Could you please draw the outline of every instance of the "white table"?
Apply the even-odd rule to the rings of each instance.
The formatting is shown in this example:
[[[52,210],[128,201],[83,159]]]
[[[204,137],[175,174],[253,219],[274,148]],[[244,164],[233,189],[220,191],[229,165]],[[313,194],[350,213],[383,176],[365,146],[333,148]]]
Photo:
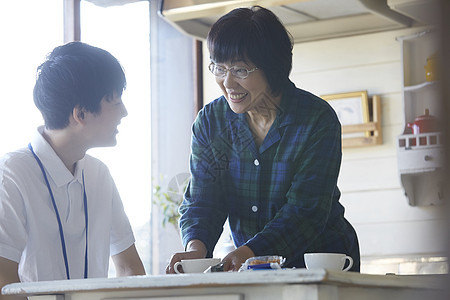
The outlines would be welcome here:
[[[127,277],[121,278],[68,280],[9,284],[2,289],[2,294],[27,296],[32,300],[86,300],[101,299],[116,300],[120,299],[149,300],[250,300],[273,299],[282,300],[305,299],[326,300],[330,299],[389,300],[438,299],[446,281],[445,275],[371,275],[349,272],[329,271],[322,269],[313,270],[299,269],[287,269],[285,270],[272,270],[225,273],[190,274]]]

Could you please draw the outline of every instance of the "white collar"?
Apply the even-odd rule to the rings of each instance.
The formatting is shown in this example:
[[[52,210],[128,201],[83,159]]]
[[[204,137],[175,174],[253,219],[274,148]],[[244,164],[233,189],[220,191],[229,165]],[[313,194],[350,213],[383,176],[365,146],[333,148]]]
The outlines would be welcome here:
[[[38,127],[35,135],[31,141],[31,144],[35,153],[41,161],[44,166],[46,171],[48,174],[58,187],[64,186],[75,179],[82,184],[82,171],[84,167],[84,157],[76,163],[75,172],[74,176],[67,168],[51,146],[45,139],[42,134],[45,126]]]

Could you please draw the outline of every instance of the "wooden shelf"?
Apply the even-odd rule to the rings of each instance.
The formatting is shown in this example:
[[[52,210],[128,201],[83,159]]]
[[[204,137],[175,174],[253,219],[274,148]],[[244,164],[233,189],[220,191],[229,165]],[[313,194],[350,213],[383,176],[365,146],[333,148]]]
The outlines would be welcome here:
[[[371,99],[369,96],[369,116],[370,122],[360,124],[348,125],[342,125],[342,131],[343,137],[342,142],[343,148],[359,147],[379,145],[382,144],[381,116],[381,97],[378,95],[373,95]],[[352,134],[352,135],[356,133],[361,133],[361,137],[345,137],[345,135]]]
[[[405,86],[404,88],[404,92],[415,92],[415,91],[431,87],[434,88],[434,86],[439,84],[439,81],[427,81],[422,83],[410,86]]]
[[[444,180],[444,176],[442,167],[445,159],[443,134],[439,132],[429,132],[431,133],[409,134],[402,133],[397,139],[397,162],[402,186],[410,206],[426,206],[443,204],[447,190]],[[403,97],[404,129],[408,123],[412,122],[427,109],[433,114],[439,115],[442,110],[440,102],[440,81],[426,81],[425,66],[432,55],[439,55],[440,49],[439,45],[440,33],[436,30],[426,30],[412,35],[396,38],[401,42],[402,68],[402,89]]]

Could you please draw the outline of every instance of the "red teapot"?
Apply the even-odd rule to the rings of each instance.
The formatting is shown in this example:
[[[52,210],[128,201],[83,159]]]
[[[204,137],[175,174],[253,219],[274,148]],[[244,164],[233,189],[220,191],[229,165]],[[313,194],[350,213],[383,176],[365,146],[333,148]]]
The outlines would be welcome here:
[[[415,119],[414,123],[407,123],[407,127],[412,129],[414,135],[415,134],[435,132],[436,132],[440,131],[440,127],[439,123],[438,118],[429,114],[429,109],[425,109],[425,114],[419,116]]]

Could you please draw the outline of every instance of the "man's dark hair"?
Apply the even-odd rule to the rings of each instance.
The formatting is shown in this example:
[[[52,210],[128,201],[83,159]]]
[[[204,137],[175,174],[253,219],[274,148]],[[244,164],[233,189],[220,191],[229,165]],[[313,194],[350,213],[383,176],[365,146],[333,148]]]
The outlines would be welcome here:
[[[126,86],[126,80],[124,72],[119,62],[108,51],[80,42],[72,42],[55,48],[47,57],[45,61],[37,69],[37,78],[33,92],[34,102],[44,118],[46,129],[62,129],[68,126],[69,118],[75,107],[94,113],[100,113],[100,101],[106,96],[106,100],[112,99],[113,94],[121,95]]]

